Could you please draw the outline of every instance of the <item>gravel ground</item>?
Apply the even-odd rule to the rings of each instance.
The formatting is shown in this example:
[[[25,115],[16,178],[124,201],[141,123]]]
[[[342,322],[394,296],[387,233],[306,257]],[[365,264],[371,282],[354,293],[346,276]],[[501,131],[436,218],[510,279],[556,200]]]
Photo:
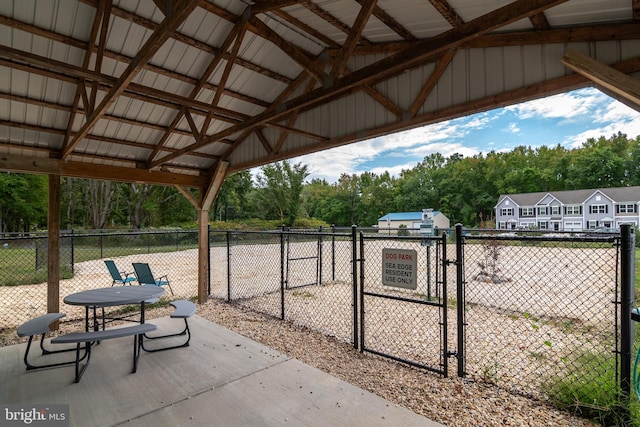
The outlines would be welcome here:
[[[367,353],[359,353],[353,346],[316,332],[212,298],[207,303],[199,305],[196,313],[200,316],[368,391],[390,401],[447,426],[574,426],[593,427],[597,425],[566,412],[560,411],[543,402],[511,394],[492,385],[452,378],[446,378]],[[0,337],[0,346],[10,345],[27,340],[18,338],[14,330],[4,330]],[[173,308],[155,308],[147,312],[148,319],[167,316]],[[66,333],[82,327],[81,322],[62,322],[59,333]]]
[[[588,421],[558,410],[545,403],[510,394],[494,386],[452,378],[445,378],[367,353],[361,353],[348,344],[336,340],[322,334],[213,299],[198,307],[198,315],[319,369],[433,420],[449,426],[587,426],[592,427],[596,425]],[[162,316],[169,311],[155,310],[154,316]]]

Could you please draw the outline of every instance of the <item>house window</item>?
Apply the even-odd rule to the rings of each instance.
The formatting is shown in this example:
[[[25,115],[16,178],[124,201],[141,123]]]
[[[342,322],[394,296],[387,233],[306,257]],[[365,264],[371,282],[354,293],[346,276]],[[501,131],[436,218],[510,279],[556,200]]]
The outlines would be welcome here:
[[[600,204],[601,205],[591,205],[590,208],[590,212],[588,213],[595,214],[603,214],[608,213],[608,207],[609,206]]]
[[[558,206],[552,206],[551,209],[551,215],[556,215],[554,216],[560,215],[560,207]]]
[[[616,206],[616,212],[619,213],[636,213],[637,211],[637,205],[635,204],[621,204]]]
[[[533,217],[534,215],[534,208],[530,207],[528,208],[522,208],[521,211],[521,216],[524,217]]]
[[[501,215],[504,216],[513,216],[513,208],[502,208],[501,211]]]
[[[545,207],[538,207],[538,215],[548,215],[548,207],[544,206]]]
[[[587,228],[590,229],[596,229],[598,226],[598,221],[593,220],[589,220],[587,223]]]
[[[564,211],[565,211],[565,215],[581,215],[582,213],[582,206],[565,206]]]
[[[498,228],[501,229],[506,229],[506,222],[504,221],[499,221],[498,224]]]
[[[542,221],[538,222],[538,228],[541,230],[547,230],[548,228],[548,222],[546,221]]]

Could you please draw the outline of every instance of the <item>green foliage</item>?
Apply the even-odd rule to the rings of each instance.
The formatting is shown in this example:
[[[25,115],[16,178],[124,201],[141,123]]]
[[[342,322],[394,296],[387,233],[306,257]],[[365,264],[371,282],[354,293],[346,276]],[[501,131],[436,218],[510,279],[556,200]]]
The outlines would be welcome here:
[[[612,426],[640,426],[640,405],[637,400],[631,399],[629,407],[630,419],[627,415],[627,406],[619,394],[615,374],[615,356],[608,354],[599,354],[588,352],[581,355],[576,362],[566,365],[579,368],[580,372],[573,372],[565,370],[563,376],[558,376],[547,381],[544,387],[551,400],[558,406],[563,409],[574,412],[580,416],[597,421],[603,425]]]
[[[409,230],[408,230],[406,225],[402,224],[401,224],[398,229],[397,234],[399,236],[409,236]]]
[[[47,221],[47,211],[48,181],[46,176],[36,175],[19,174],[8,172],[0,172],[0,232],[29,232],[35,229],[46,227]]]
[[[300,210],[301,200],[301,194],[305,178],[309,175],[308,166],[300,163],[292,165],[287,161],[282,161],[261,167],[261,174],[257,178],[257,182],[260,190],[259,195],[259,199],[263,212],[270,212],[276,216],[282,224],[292,225],[298,216]]]
[[[310,173],[306,165],[281,162],[263,166],[254,184],[250,170],[236,172],[226,177],[210,212],[210,220],[219,222],[240,223],[261,229],[271,229],[280,225],[299,226],[301,220],[330,225],[343,226],[357,225],[367,227],[377,224],[377,219],[391,212],[419,211],[424,208],[433,208],[443,213],[454,224],[459,222],[470,228],[493,223],[495,205],[500,194],[628,186],[640,186],[640,135],[632,140],[619,132],[609,138],[588,139],[580,148],[568,149],[561,146],[535,148],[520,146],[509,152],[489,152],[466,157],[456,153],[446,158],[438,153],[430,154],[413,168],[405,170],[396,178],[384,173],[343,174],[335,184],[320,180],[304,181]],[[61,192],[62,229],[137,228],[198,225],[197,211],[177,188],[136,184],[91,181],[85,179],[63,178]],[[45,228],[47,219],[47,176],[0,173],[0,231],[25,232]],[[196,190],[188,190],[196,200],[200,196]],[[250,218],[259,223],[251,225]]]

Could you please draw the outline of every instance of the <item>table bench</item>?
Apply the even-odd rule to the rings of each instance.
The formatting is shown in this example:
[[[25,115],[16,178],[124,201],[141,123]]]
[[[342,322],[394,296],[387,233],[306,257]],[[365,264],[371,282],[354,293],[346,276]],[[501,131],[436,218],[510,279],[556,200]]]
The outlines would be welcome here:
[[[63,313],[49,313],[29,320],[18,327],[17,332],[18,337],[29,337],[28,343],[24,355],[24,361],[27,370],[31,370],[73,364],[73,361],[41,365],[34,365],[29,362],[28,357],[31,346],[34,336],[41,335],[40,343],[40,347],[42,351],[42,355],[45,355],[73,350],[74,349],[55,350],[51,350],[44,347],[44,340],[46,333],[50,331],[50,326],[60,319],[67,315]]]
[[[170,316],[172,318],[181,318],[184,320],[185,326],[181,332],[170,334],[151,336],[145,334],[145,338],[149,340],[154,340],[185,335],[187,335],[186,341],[175,345],[157,348],[146,348],[142,346],[143,350],[150,352],[162,351],[172,349],[184,347],[188,347],[191,337],[188,323],[188,319],[194,315],[196,311],[196,304],[187,300],[177,300],[169,302],[175,309]]]
[[[75,374],[75,383],[79,382],[90,361],[91,349],[93,343],[108,339],[112,339],[130,336],[134,336],[133,367],[132,373],[136,373],[141,347],[142,349],[142,336],[147,333],[157,329],[157,326],[149,323],[144,323],[132,326],[102,330],[67,334],[56,337],[51,340],[52,343],[76,343]],[[85,343],[84,349],[85,351],[81,358],[81,343]],[[81,368],[79,363],[86,358],[86,361]]]

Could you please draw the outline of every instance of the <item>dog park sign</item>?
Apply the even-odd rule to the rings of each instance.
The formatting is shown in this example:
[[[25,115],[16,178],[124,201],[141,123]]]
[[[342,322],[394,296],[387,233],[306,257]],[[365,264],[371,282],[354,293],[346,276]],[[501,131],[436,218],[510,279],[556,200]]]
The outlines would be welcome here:
[[[416,277],[417,271],[417,254],[416,250],[384,248],[382,254],[382,281],[383,285],[415,290],[417,287],[417,281]]]

